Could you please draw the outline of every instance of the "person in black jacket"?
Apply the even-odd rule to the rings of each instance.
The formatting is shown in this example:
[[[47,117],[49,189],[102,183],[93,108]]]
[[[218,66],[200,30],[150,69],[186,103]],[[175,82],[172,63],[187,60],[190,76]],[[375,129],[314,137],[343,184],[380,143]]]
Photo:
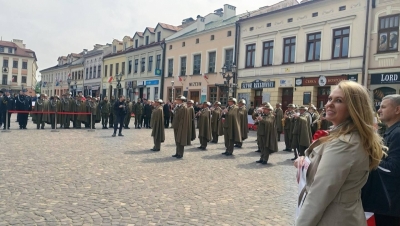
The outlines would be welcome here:
[[[117,136],[116,135],[116,132],[118,128],[118,124],[120,125],[119,128],[119,132],[118,136],[123,136],[122,133],[122,129],[124,125],[124,121],[126,113],[127,113],[125,100],[125,96],[124,95],[120,95],[122,96],[119,96],[119,100],[115,101],[114,106],[113,106],[116,119],[114,119],[114,132],[112,136],[113,137]]]
[[[8,115],[7,116],[7,111],[10,111],[15,110],[15,100],[12,95],[11,96],[9,90],[7,90],[5,91],[5,95],[3,98],[2,102],[0,102],[3,116],[2,116],[4,128],[3,128],[4,130],[9,129],[10,129],[10,124],[11,114],[13,113],[8,113]],[[6,122],[8,122],[7,125],[6,127]]]
[[[27,89],[26,91],[25,89],[17,96],[16,103],[16,110],[19,111],[31,111],[32,109],[32,101],[29,95],[28,97],[26,94]],[[18,113],[17,116],[17,120],[19,124],[19,128],[22,129],[26,129],[29,113]]]
[[[400,220],[400,149],[400,94],[393,94],[384,97],[378,111],[381,121],[387,125],[387,129],[383,136],[385,145],[388,148],[387,155],[381,162],[378,169],[371,172],[368,181],[364,188],[370,188],[367,193],[367,200],[363,200],[363,204],[366,211],[370,212],[374,212],[376,222],[376,226],[400,226]],[[382,187],[386,188],[386,192],[382,191]],[[380,198],[370,199],[372,197],[378,197]],[[380,180],[373,179],[380,177]]]
[[[2,120],[3,116],[3,109],[4,107],[2,103],[3,102],[4,94],[3,90],[0,90],[0,129],[3,123],[3,118]]]
[[[144,112],[144,127],[146,128],[150,128],[150,120],[152,111],[152,107],[149,102],[148,100],[145,101]]]
[[[164,126],[165,128],[169,128],[170,118],[170,104],[169,102],[167,103],[163,106],[164,122]]]

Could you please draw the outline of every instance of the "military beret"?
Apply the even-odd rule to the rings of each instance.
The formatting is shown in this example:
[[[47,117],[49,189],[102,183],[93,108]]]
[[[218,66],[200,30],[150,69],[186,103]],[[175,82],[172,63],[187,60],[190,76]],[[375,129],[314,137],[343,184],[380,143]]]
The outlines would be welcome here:
[[[185,97],[181,95],[180,95],[175,99],[178,100],[186,100],[186,97]]]
[[[214,104],[220,105],[222,104],[218,101],[217,101],[213,104],[216,105]]]
[[[246,104],[246,101],[243,99],[242,98],[239,102],[239,103],[244,104]]]
[[[232,97],[231,97],[227,100],[235,103],[237,103],[237,99]]]

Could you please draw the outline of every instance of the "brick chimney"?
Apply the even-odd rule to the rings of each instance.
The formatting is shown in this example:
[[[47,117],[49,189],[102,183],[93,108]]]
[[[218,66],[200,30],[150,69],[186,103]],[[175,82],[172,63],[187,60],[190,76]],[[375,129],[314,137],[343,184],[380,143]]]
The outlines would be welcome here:
[[[197,25],[197,29],[198,33],[199,31],[203,31],[205,28],[205,18],[200,16],[199,14],[197,17],[196,23]]]
[[[236,7],[228,4],[225,4],[224,7],[223,20],[225,20],[233,17],[236,16]]]

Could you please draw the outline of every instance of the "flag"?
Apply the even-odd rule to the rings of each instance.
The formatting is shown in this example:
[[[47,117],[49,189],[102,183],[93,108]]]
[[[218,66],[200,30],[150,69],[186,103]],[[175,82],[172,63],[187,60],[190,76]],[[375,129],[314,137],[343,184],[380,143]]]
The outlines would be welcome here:
[[[204,79],[207,80],[208,80],[208,76],[205,74],[203,74]]]
[[[108,81],[108,83],[111,83],[113,81],[113,77],[111,76]]]
[[[180,76],[178,76],[180,82],[182,82],[182,77]]]
[[[367,225],[370,226],[374,226],[376,225],[375,218],[373,213],[365,212],[366,219],[367,221]]]

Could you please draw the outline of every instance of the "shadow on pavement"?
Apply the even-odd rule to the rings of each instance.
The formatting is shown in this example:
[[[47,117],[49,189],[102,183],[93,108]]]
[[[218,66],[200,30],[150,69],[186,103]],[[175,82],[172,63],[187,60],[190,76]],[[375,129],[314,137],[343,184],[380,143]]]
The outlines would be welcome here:
[[[149,150],[133,151],[128,151],[124,152],[124,154],[137,155],[149,154],[158,153],[153,151],[152,152],[149,148]]]
[[[255,157],[260,156],[260,153],[254,152],[256,151],[252,151],[248,152],[246,149],[246,152],[238,154],[237,153],[241,152],[240,151],[236,151],[236,154],[239,156]]]
[[[215,155],[211,155],[203,156],[202,159],[218,160],[229,159],[227,160],[231,159],[229,160],[235,159],[235,155],[230,156],[226,156],[219,153],[220,154]]]
[[[116,139],[116,137],[112,137],[112,135],[108,135],[110,136],[98,136],[95,138],[112,138]]]
[[[237,168],[244,169],[260,169],[274,167],[274,165],[270,163],[269,163],[266,165],[256,163],[256,160],[258,159],[253,160],[255,161],[245,164],[240,164],[236,166]]]
[[[185,155],[182,159],[178,159],[173,157],[155,158],[149,159],[145,159],[141,162],[146,163],[158,163],[173,162],[180,161],[184,159],[185,157]]]
[[[289,159],[286,160],[281,162],[276,163],[278,164],[276,165],[289,165],[293,166],[293,164],[294,162]]]

